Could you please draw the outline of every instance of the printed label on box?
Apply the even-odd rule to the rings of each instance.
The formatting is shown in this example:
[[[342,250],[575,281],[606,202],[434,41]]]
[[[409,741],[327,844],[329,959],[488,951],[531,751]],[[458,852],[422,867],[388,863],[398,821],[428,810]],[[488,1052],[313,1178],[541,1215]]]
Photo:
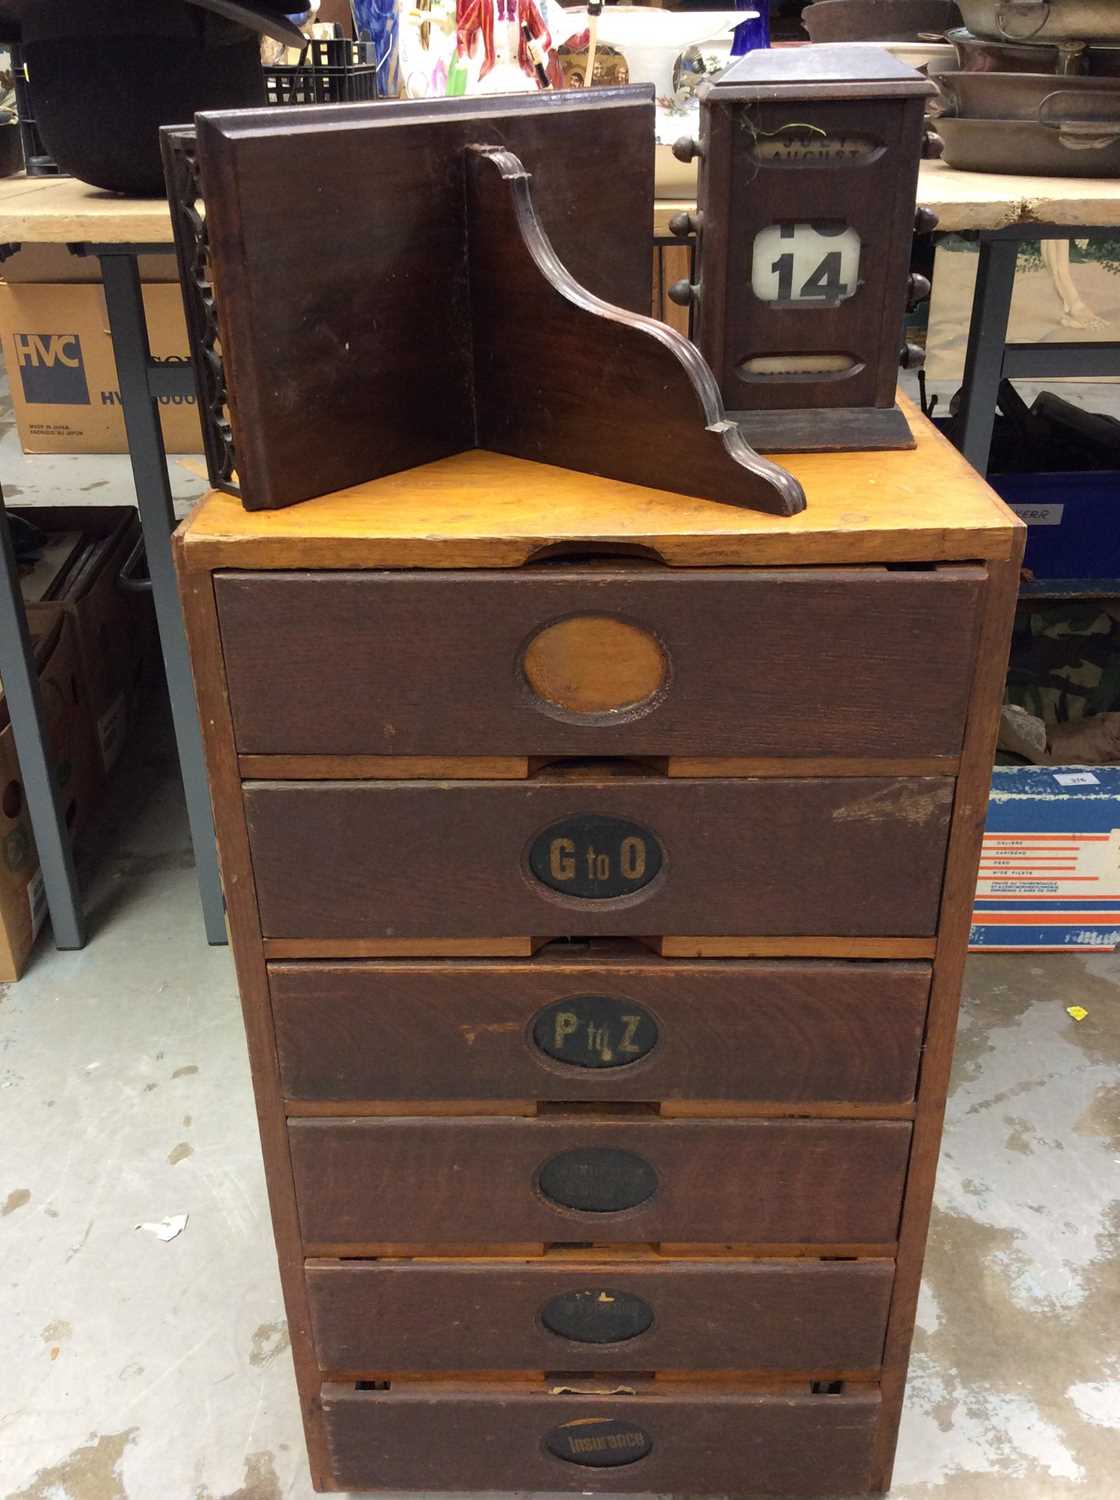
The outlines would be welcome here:
[[[30,404],[71,405],[88,405],[90,400],[80,337],[75,333],[37,333],[15,331],[12,336],[25,400]]]
[[[119,756],[124,743],[127,717],[127,703],[123,690],[99,717],[97,723],[98,734],[103,764],[106,771],[111,771]]]
[[[27,891],[30,913],[32,936],[33,941],[38,935],[47,912],[45,885],[41,868],[36,870],[28,884]]]
[[[1061,526],[1063,519],[1065,505],[1060,503],[1042,504],[1030,504],[1014,503],[1009,506],[1028,526]]]
[[[1054,780],[1061,785],[1065,786],[1086,785],[1100,785],[1099,777],[1090,772],[1068,772],[1066,773],[1054,773]]]

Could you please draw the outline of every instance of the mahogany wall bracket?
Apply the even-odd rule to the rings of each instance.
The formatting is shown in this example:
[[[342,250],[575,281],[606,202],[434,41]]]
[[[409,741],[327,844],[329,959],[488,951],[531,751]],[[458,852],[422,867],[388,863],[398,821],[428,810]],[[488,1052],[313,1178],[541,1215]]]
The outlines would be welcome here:
[[[717,381],[694,344],[649,316],[653,99],[644,87],[564,94],[302,110],[244,111],[199,116],[194,146],[181,129],[163,132],[182,263],[189,274],[199,261],[198,224],[205,224],[208,304],[189,324],[210,331],[195,366],[222,398],[210,480],[239,494],[246,509],[274,509],[475,448],[782,515],[793,515],[806,506],[802,486],[778,465],[759,456],[724,410]],[[214,344],[219,345],[223,372],[214,386]],[[197,276],[185,274],[188,311]]]
[[[739,426],[726,416],[716,379],[696,346],[677,331],[651,317],[612,305],[580,284],[562,263],[541,223],[534,201],[532,175],[517,156],[503,147],[475,145],[467,153],[469,270],[474,338],[474,402],[479,446],[506,454],[787,515],[805,509],[804,491],[794,477],[750,448]]]

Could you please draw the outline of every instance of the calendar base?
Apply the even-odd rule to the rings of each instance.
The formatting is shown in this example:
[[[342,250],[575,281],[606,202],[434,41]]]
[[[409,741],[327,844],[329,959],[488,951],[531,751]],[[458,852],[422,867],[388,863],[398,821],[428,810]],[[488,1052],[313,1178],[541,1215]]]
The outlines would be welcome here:
[[[756,451],[770,453],[899,450],[913,449],[916,445],[906,418],[897,406],[886,408],[866,407],[771,410],[728,411],[728,417],[739,424],[747,440]]]

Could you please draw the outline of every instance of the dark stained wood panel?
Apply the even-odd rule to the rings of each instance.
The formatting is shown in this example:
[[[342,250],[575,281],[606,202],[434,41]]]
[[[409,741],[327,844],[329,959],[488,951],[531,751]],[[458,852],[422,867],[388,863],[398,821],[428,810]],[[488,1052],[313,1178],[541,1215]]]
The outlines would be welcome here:
[[[778,1244],[885,1244],[895,1239],[911,1129],[906,1122],[771,1120],[631,1120],[583,1121],[560,1117],[415,1119],[289,1120],[289,1135],[304,1242],[313,1246],[382,1243],[670,1242]],[[654,1169],[654,1191],[635,1207],[616,1212],[567,1209],[545,1198],[537,1180],[545,1168],[568,1153],[622,1153]],[[587,1174],[585,1180],[599,1183],[617,1170],[613,1155]]]
[[[861,1103],[908,1101],[913,1098],[931,971],[923,964],[780,961],[670,962],[652,957],[610,957],[610,945],[591,945],[582,961],[547,952],[537,960],[522,962],[273,963],[268,973],[284,1094],[292,1100],[720,1100]],[[593,1000],[610,1002],[610,1010],[593,1011]]]
[[[653,191],[653,100],[648,88],[455,99],[350,105],[346,110],[278,110],[204,114],[198,118],[198,145],[239,475],[246,506],[259,509],[289,504],[474,447],[472,323],[466,245],[465,147],[478,143],[514,149],[530,169],[544,227],[571,273],[599,297],[643,313],[650,309],[650,225]]]
[[[338,1385],[323,1388],[323,1406],[334,1486],[350,1490],[499,1490],[506,1491],[771,1495],[812,1497],[851,1496],[868,1490],[872,1436],[879,1407],[875,1390],[856,1388],[836,1396],[677,1389],[672,1393],[625,1396],[551,1395],[546,1387],[512,1384],[450,1389],[410,1383],[382,1393]],[[547,1452],[546,1436],[572,1421],[603,1423],[603,1419],[635,1425],[653,1441],[650,1453],[641,1461],[603,1468],[562,1461]]]
[[[244,793],[263,936],[288,938],[531,936],[789,935],[924,936],[935,930],[954,783],[948,778],[668,780],[635,776],[587,781],[545,779],[520,783],[444,782],[246,783]],[[596,819],[636,824],[661,851],[661,873],[629,894],[605,900],[563,895],[532,873],[530,861],[552,847],[560,877],[578,874],[611,834]]]
[[[678,571],[619,567],[604,571],[550,567],[517,571],[219,574],[215,583],[239,751],[258,754],[471,755],[929,756],[960,753],[984,574],[981,568],[902,572],[862,568]],[[662,646],[667,668],[665,684],[633,710],[575,717],[532,693],[522,667],[524,648],[551,622],[588,614],[637,627]],[[599,680],[610,670],[610,641],[593,668]]]
[[[873,1372],[880,1364],[893,1274],[892,1261],[799,1262],[791,1261],[566,1264],[549,1263],[315,1262],[308,1264],[307,1278],[317,1356],[323,1370],[361,1372],[573,1369],[592,1363],[597,1371],[636,1369],[784,1372]],[[635,1299],[653,1314],[648,1327],[633,1336],[623,1318],[604,1329],[614,1340],[579,1341],[553,1332],[544,1320],[555,1300],[574,1294],[610,1311],[623,1299]],[[597,1337],[598,1325],[591,1318],[586,1328]]]

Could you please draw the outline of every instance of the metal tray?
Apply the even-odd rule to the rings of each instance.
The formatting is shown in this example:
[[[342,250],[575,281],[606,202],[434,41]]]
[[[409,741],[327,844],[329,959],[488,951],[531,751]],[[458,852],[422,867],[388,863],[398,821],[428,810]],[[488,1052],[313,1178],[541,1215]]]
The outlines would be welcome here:
[[[953,116],[963,118],[1038,122],[1040,106],[1058,91],[1067,96],[1066,103],[1072,108],[1075,97],[1086,96],[1090,107],[1103,105],[1109,97],[1114,97],[1120,114],[1120,78],[1068,77],[1057,78],[1051,74],[975,72],[938,73],[934,80],[942,96],[930,102],[927,112],[938,118]]]
[[[1015,42],[1120,41],[1120,7],[1115,0],[958,0],[966,26],[975,36]]]
[[[1107,178],[1120,177],[1120,122],[1110,129],[1099,125],[1094,145],[1084,136],[1079,146],[1069,145],[1072,135],[1062,133],[1061,127],[1037,121],[943,118],[937,121],[937,133],[944,145],[943,160],[950,166],[961,170],[1017,175]],[[1066,117],[1067,128],[1073,123]]]

